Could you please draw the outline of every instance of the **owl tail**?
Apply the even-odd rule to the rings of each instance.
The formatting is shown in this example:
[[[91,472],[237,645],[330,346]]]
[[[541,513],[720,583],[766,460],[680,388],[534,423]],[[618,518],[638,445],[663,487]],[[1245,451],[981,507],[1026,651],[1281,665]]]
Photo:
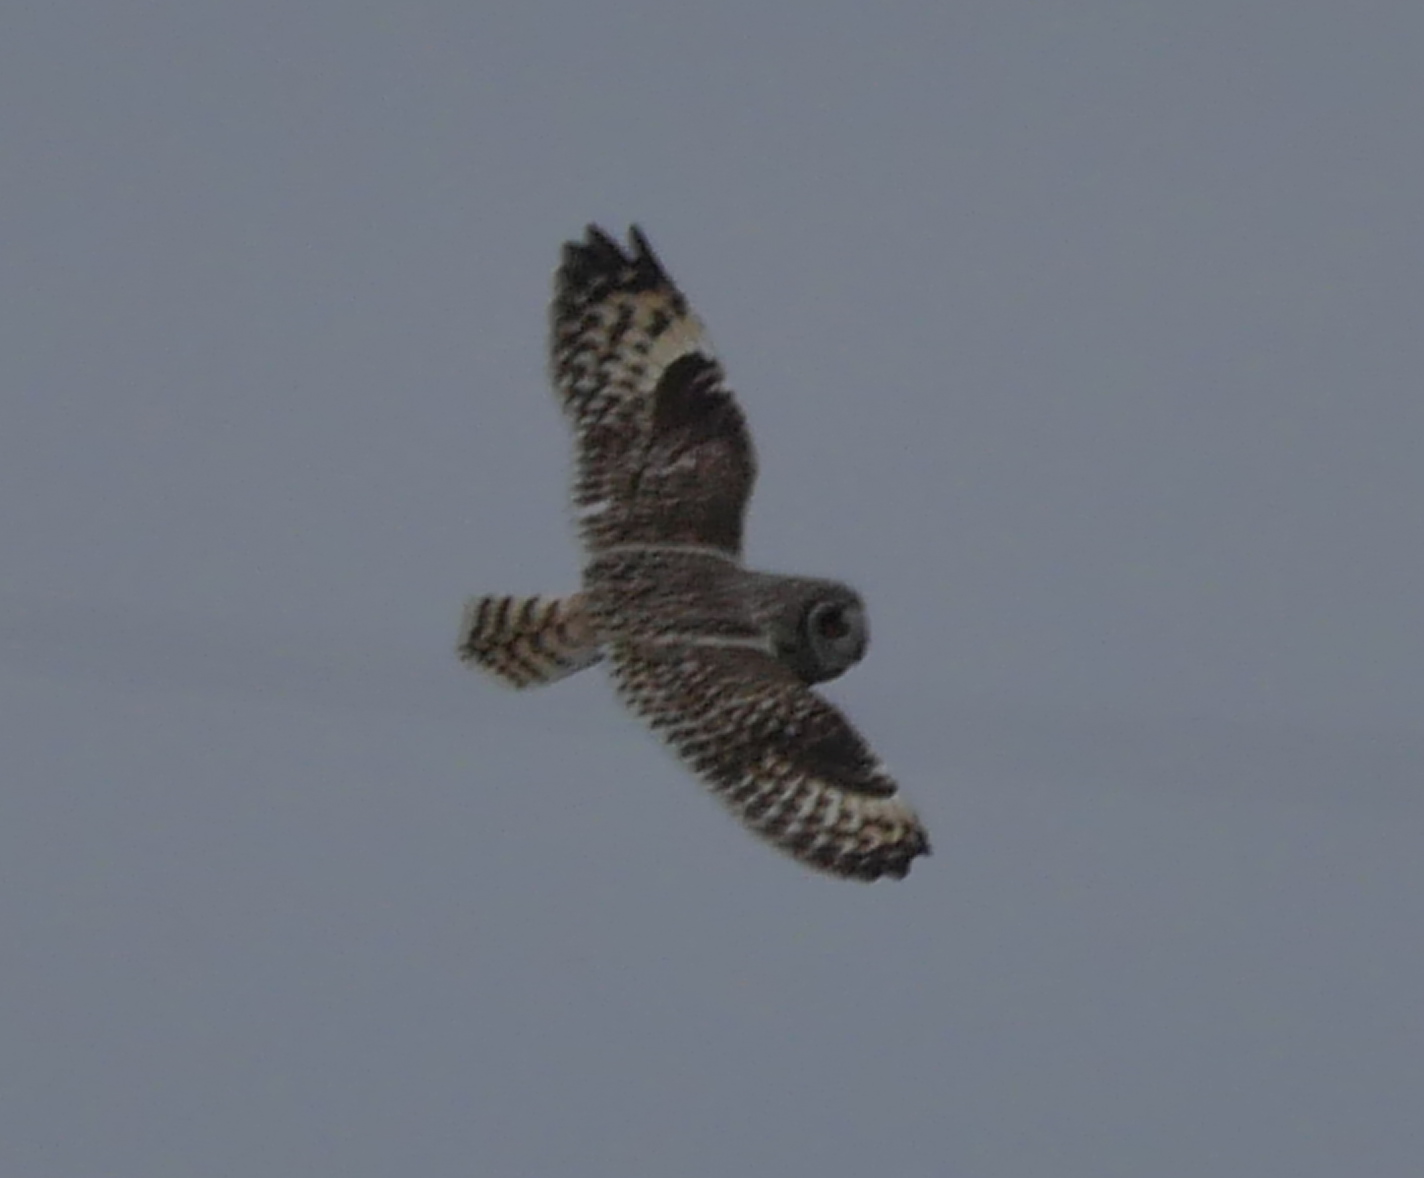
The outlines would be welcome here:
[[[520,689],[552,683],[599,661],[603,654],[586,613],[583,594],[578,592],[562,597],[530,596],[487,596],[469,599],[464,608],[457,652],[463,663],[479,667],[509,686]]]

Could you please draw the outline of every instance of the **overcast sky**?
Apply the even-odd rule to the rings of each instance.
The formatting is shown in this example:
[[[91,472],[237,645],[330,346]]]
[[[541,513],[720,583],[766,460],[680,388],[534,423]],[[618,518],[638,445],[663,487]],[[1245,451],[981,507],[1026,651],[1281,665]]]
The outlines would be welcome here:
[[[50,0],[0,14],[0,553],[0,1173],[7,1178],[774,1175],[1007,1178],[1408,1177],[1424,1155],[1424,230],[1424,5],[1313,0],[764,4]],[[460,601],[472,591],[562,591],[578,579],[565,502],[569,443],[544,381],[545,309],[559,244],[593,220],[619,232],[638,220],[707,321],[757,437],[762,469],[748,534],[754,564],[845,578],[867,596],[875,635],[868,660],[830,688],[900,778],[936,840],[907,881],[868,887],[813,875],[747,836],[619,708],[599,671],[535,695],[502,694],[453,659]]]

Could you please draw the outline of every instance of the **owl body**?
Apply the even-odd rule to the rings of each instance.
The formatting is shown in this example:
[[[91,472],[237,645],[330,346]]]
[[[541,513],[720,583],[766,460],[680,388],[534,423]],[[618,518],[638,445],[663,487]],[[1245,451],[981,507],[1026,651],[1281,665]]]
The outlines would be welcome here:
[[[551,376],[577,444],[572,502],[586,554],[580,591],[561,597],[483,597],[466,604],[459,656],[516,688],[546,684],[605,661],[620,697],[749,828],[810,866],[852,879],[903,878],[915,857],[930,853],[928,837],[886,770],[842,714],[810,686],[837,677],[863,657],[869,639],[864,604],[854,590],[840,582],[748,570],[742,563],[742,522],[757,470],[750,432],[695,315],[636,227],[629,252],[592,226],[584,242],[566,244],[551,310]]]
[[[662,641],[672,639],[736,640],[764,644],[744,588],[744,576],[740,565],[725,555],[674,548],[625,550],[616,548],[596,555],[583,571],[584,592],[600,635],[607,641],[626,640]]]

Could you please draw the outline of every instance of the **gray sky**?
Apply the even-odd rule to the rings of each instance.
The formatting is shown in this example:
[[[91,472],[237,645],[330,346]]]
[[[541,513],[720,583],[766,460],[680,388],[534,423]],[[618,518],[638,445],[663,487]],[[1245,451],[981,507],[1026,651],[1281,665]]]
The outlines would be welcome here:
[[[1421,603],[1424,7],[1316,2],[835,4],[160,2],[7,5],[0,22],[4,429],[0,431],[0,1172],[8,1178],[491,1175],[1291,1176],[1411,1176],[1424,1149],[1424,632]],[[875,640],[868,661],[833,687],[930,824],[938,852],[904,883],[863,887],[808,874],[740,832],[619,709],[598,673],[535,696],[506,695],[458,667],[451,651],[465,593],[564,589],[578,574],[564,506],[568,442],[543,381],[544,309],[559,243],[589,222],[641,222],[708,322],[757,435],[763,468],[749,533],[754,562],[851,580],[870,600]]]

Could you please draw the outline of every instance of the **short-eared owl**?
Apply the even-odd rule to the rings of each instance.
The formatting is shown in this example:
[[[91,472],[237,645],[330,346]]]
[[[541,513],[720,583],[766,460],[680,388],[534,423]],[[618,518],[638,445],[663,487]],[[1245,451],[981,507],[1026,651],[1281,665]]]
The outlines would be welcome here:
[[[838,582],[753,572],[741,562],[743,519],[757,469],[751,437],[698,320],[639,230],[631,229],[629,251],[592,225],[583,242],[564,246],[551,312],[551,376],[577,445],[573,500],[585,554],[582,590],[560,597],[481,597],[466,604],[458,654],[516,688],[546,684],[605,659],[623,703],[663,737],[681,761],[754,831],[812,867],[854,878],[904,877],[916,856],[929,853],[928,839],[914,812],[899,799],[895,783],[854,729],[811,685],[835,678],[863,657],[868,634],[863,602],[854,590]]]

